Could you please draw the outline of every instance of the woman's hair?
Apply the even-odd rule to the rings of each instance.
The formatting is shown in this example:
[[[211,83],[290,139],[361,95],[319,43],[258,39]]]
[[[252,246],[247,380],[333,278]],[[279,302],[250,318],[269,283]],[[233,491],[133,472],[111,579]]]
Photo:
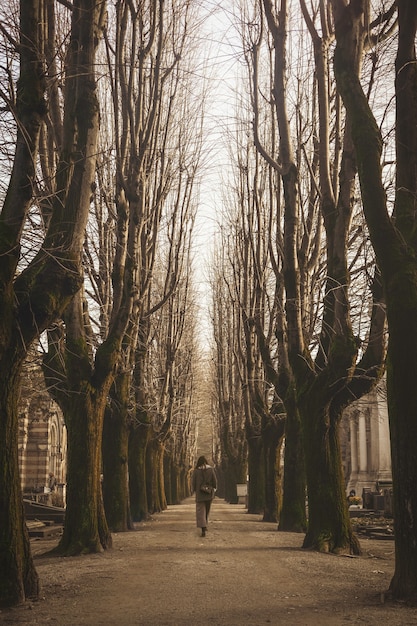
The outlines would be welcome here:
[[[196,468],[200,467],[204,465],[207,465],[207,461],[205,457],[206,456],[200,456],[197,461]]]

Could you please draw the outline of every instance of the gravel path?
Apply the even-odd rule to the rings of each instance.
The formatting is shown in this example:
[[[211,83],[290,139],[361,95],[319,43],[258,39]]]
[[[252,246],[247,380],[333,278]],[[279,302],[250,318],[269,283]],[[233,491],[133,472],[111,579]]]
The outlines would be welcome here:
[[[361,542],[365,555],[361,557],[344,557],[305,551],[300,548],[303,535],[277,532],[275,524],[263,523],[259,516],[248,515],[242,505],[230,505],[219,499],[214,501],[207,538],[201,538],[195,526],[193,499],[188,499],[180,505],[172,506],[149,522],[136,525],[138,531],[113,535],[113,549],[105,553],[72,558],[50,557],[44,553],[56,544],[56,539],[31,541],[42,586],[42,599],[11,610],[0,611],[0,624],[51,624],[59,626],[139,626],[192,625],[198,626],[277,625],[334,626],[350,624],[404,626],[417,624],[417,609],[383,601],[394,567],[394,541],[365,539]]]

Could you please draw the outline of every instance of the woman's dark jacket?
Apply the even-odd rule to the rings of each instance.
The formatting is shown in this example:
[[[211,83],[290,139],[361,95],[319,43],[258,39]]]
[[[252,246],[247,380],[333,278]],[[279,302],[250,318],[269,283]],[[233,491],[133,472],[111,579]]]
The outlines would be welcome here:
[[[192,478],[192,489],[196,496],[196,501],[199,502],[210,500],[214,498],[215,492],[217,488],[217,481],[215,472],[213,468],[209,465],[205,465],[194,470]],[[210,484],[213,488],[212,493],[205,493],[200,490],[201,484]]]

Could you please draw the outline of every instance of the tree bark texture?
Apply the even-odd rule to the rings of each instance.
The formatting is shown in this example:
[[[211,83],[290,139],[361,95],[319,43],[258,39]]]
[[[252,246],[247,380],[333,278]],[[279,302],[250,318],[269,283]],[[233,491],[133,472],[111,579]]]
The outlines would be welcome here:
[[[130,514],[128,482],[128,458],[129,424],[128,410],[131,378],[130,373],[126,372],[117,376],[110,391],[111,405],[106,407],[104,416],[103,439],[103,498],[107,521],[111,531],[120,532],[132,529]]]
[[[43,1],[34,0],[21,7],[20,20],[20,73],[18,85],[16,106],[18,119],[16,149],[11,177],[0,217],[0,255],[2,259],[0,270],[0,606],[12,606],[22,602],[29,597],[37,598],[39,591],[39,580],[32,558],[29,539],[24,517],[18,459],[18,415],[19,379],[24,357],[28,347],[19,327],[25,322],[16,303],[13,283],[20,252],[20,237],[33,195],[34,165],[37,156],[40,130],[46,111],[44,96],[45,86],[43,65],[39,53],[43,45],[41,30],[38,26],[43,10]],[[31,342],[36,335],[36,320],[31,317],[29,327],[25,331],[26,338]]]
[[[164,445],[159,441],[158,437],[151,437],[147,448],[146,459],[146,472],[147,486],[148,508],[150,514],[161,512],[167,508],[164,486],[163,464],[164,454]]]
[[[49,332],[48,351],[44,358],[44,374],[54,398],[63,411],[67,428],[68,444],[67,506],[64,532],[57,550],[61,554],[70,555],[99,551],[111,547],[111,538],[104,512],[101,483],[102,461],[102,441],[104,414],[108,395],[113,379],[115,353],[112,349],[108,350],[108,344],[102,344],[96,351],[94,367],[91,362],[91,356],[83,321],[83,302],[81,294],[77,294],[65,310],[65,327],[57,328]]]
[[[37,598],[39,591],[39,580],[31,554],[29,538],[24,515],[23,504],[20,482],[18,455],[18,410],[17,412],[20,366],[19,362],[2,359],[0,361],[1,380],[0,391],[0,541],[0,607],[17,605],[28,598]]]
[[[331,418],[329,406],[322,408],[323,398],[322,394],[318,393],[313,404],[313,395],[308,393],[308,415],[303,421],[303,437],[309,443],[305,447],[308,493],[308,516],[309,520],[307,533],[304,539],[303,547],[325,552],[361,554],[359,543],[351,528],[344,485],[339,438],[339,421]]]
[[[265,504],[265,479],[264,462],[262,440],[260,436],[248,437],[248,473],[249,477],[248,496],[248,513],[257,514],[263,513]]]
[[[417,465],[415,461],[415,452],[417,448],[417,392],[416,388],[417,372],[417,253],[416,225],[417,193],[417,75],[415,43],[417,28],[417,5],[410,1],[400,0],[398,4],[399,34],[396,64],[396,138],[397,172],[395,214],[398,228],[409,244],[405,257],[399,268],[395,266],[386,272],[387,308],[389,332],[388,371],[388,401],[391,436],[396,548],[396,566],[390,589],[395,598],[417,604],[417,495],[415,486],[417,479]]]
[[[129,435],[129,492],[131,513],[133,521],[138,522],[148,520],[149,514],[147,492],[146,465],[146,453],[151,434],[151,425],[143,419],[145,412],[139,412],[139,424],[132,426]]]
[[[286,395],[285,405],[286,409],[284,462],[283,493],[283,499],[279,519],[279,530],[289,532],[305,532],[307,527],[306,502],[306,482],[301,420],[295,398],[290,399],[289,395],[294,392],[292,385]]]
[[[165,453],[163,462],[164,476],[164,487],[166,498],[167,505],[174,504],[178,504],[177,498],[178,496],[178,487],[177,476],[170,454]]]
[[[111,547],[112,542],[104,512],[101,484],[101,443],[104,409],[108,397],[105,391],[88,390],[88,382],[85,388],[80,387],[78,393],[65,408],[65,416],[68,433],[68,448],[67,467],[68,471],[66,516],[63,535],[56,550],[59,554],[70,556],[86,553],[95,553]]]
[[[184,472],[182,468],[175,463],[171,455],[165,452],[163,465],[164,467],[164,486],[167,505],[171,505],[180,504],[183,499],[187,496],[184,486],[183,480]]]
[[[264,460],[265,482],[265,503],[263,521],[277,523],[282,505],[282,473],[280,465],[281,457],[281,451],[284,438],[284,420],[279,420],[275,421],[271,419],[269,424],[263,425],[262,434]]]

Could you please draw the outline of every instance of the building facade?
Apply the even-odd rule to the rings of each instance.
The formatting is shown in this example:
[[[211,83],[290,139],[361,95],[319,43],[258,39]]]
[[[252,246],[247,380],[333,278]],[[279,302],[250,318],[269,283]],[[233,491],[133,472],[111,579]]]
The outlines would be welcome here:
[[[353,489],[359,497],[365,490],[378,491],[382,492],[386,488],[390,488],[392,484],[389,424],[386,397],[385,379],[373,392],[357,401],[346,410],[341,425],[341,437],[342,455],[346,480],[346,491],[348,495]]]
[[[52,400],[45,387],[43,376],[36,358],[25,365],[19,410],[19,436],[18,443],[21,484],[23,496],[59,506],[65,505],[66,464],[67,454],[67,435],[62,413],[57,404]],[[56,487],[52,493],[48,493],[50,473],[54,475],[56,482]]]

